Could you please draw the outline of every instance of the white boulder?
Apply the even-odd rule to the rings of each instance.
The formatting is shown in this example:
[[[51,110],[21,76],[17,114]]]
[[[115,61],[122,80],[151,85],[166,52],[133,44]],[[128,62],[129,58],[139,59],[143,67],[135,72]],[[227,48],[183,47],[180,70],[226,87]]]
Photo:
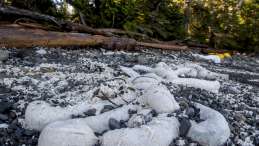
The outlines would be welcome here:
[[[161,62],[157,64],[155,68],[151,68],[143,66],[138,65],[133,67],[134,70],[139,71],[150,72],[155,74],[165,81],[167,82],[171,82],[175,84],[183,85],[189,87],[193,87],[203,89],[217,94],[220,87],[220,83],[217,81],[213,81],[203,80],[206,79],[216,79],[221,77],[223,78],[227,78],[227,77],[219,75],[219,74],[211,72],[200,66],[195,64],[191,64],[179,65],[175,67],[177,69],[173,69],[169,66],[163,62]],[[186,76],[189,78],[182,78],[178,76]],[[199,78],[204,78],[202,79],[197,79]]]
[[[210,108],[200,104],[196,103],[195,106],[195,107],[200,109],[200,118],[205,121],[198,123],[192,122],[192,125],[189,131],[187,136],[191,138],[193,140],[199,142],[199,144],[203,145],[204,146],[217,146],[222,145],[226,142],[230,135],[230,130],[227,122],[223,115],[222,115],[218,112]]]
[[[53,107],[49,104],[43,101],[37,101],[30,103],[27,107],[25,113],[25,118],[26,128],[41,131],[47,124],[60,120],[65,120],[70,118],[71,117],[71,113],[66,110],[65,108],[57,107]]]
[[[109,119],[111,119],[111,118],[116,120],[119,121],[121,120],[126,121],[130,118],[130,116],[128,112],[130,110],[137,110],[137,106],[131,105],[126,105],[124,106],[116,109],[96,116],[86,117],[88,118],[79,119],[81,120],[88,124],[91,129],[93,129],[94,132],[101,133],[105,131],[110,129],[109,126]]]
[[[160,117],[153,119],[151,122],[146,125],[144,125],[139,128],[128,128],[109,131],[102,136],[101,142],[102,146],[169,146],[173,139],[175,139],[179,134],[179,123],[177,119],[175,118],[161,117]]]
[[[54,107],[44,101],[35,101],[30,103],[27,107],[25,113],[25,120],[26,128],[35,130],[40,131],[47,125],[53,122],[63,120],[67,120],[72,118],[72,115],[80,115],[90,109],[97,109],[96,114],[99,114],[102,109],[103,109],[104,105],[112,105],[111,103],[105,100],[102,100],[94,103],[82,102],[84,103],[79,103],[75,105],[66,107],[60,107],[58,106]],[[125,104],[125,101],[124,102],[121,98],[117,98],[113,100],[114,103],[121,104]],[[131,101],[133,97],[134,93],[133,95],[126,95],[124,96],[124,100],[125,100]]]
[[[64,121],[59,121],[49,124],[41,133],[38,142],[38,146],[92,146],[97,143],[97,138],[92,130],[84,121],[78,120],[68,120]]]
[[[141,95],[141,100],[144,104],[149,106],[157,112],[160,113],[167,113],[174,112],[174,111],[179,109],[180,108],[179,104],[176,101],[174,97],[166,87],[162,85],[155,85],[148,88],[149,89],[144,90],[142,97]]]
[[[207,55],[193,54],[193,56],[200,59],[207,60],[211,61],[217,64],[221,63],[222,61],[220,57],[216,55]]]

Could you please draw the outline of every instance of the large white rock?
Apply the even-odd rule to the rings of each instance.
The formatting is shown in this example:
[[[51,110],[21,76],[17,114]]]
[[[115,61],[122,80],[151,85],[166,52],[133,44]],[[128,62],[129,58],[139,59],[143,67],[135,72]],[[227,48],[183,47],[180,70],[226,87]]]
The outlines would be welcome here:
[[[153,119],[148,125],[144,125],[139,128],[129,128],[121,129],[110,131],[104,134],[101,140],[102,146],[169,146],[172,141],[179,135],[179,123],[177,119],[175,118],[161,117]]]
[[[143,92],[143,95],[137,100],[141,102],[141,103],[150,107],[155,110],[159,113],[166,113],[173,112],[176,110],[180,108],[174,97],[170,92],[165,86],[161,84],[162,78],[157,75],[153,73],[148,73],[144,75],[140,76],[135,76],[136,74],[135,72],[133,76],[134,77],[131,82],[134,88]],[[142,68],[142,66],[146,72],[150,69],[147,67],[138,65],[133,68],[137,70]],[[127,68],[127,71],[132,69]],[[125,71],[125,66],[123,70]],[[131,73],[126,73],[129,74],[133,74]]]
[[[209,60],[217,64],[220,63],[221,63],[221,58],[219,56],[215,55],[207,55],[193,54],[193,56],[200,59]]]
[[[189,131],[187,136],[191,138],[191,139],[200,143],[201,145],[206,146],[219,146],[225,143],[229,137],[230,135],[230,130],[227,122],[223,115],[222,115],[218,112],[210,108],[200,104],[196,103],[195,106],[200,109],[200,118],[205,121],[198,123],[192,122],[192,125]]]
[[[41,131],[47,124],[60,120],[65,120],[70,118],[72,114],[70,113],[72,112],[66,112],[68,111],[64,108],[58,107],[53,107],[49,104],[43,101],[36,101],[31,103],[30,103],[26,109],[25,114],[25,118],[26,128]]]
[[[144,104],[149,106],[157,112],[160,113],[165,113],[174,112],[174,111],[179,109],[180,107],[179,105],[174,98],[174,97],[166,87],[162,85],[154,85],[148,88],[149,89],[144,90],[144,92],[141,98]]]
[[[111,119],[112,118],[118,120],[116,121],[124,120],[122,121],[127,121],[130,117],[129,113],[127,112],[130,110],[137,110],[137,106],[131,105],[126,105],[124,106],[116,109],[96,116],[93,116],[82,119],[79,120],[81,120],[88,124],[91,129],[93,129],[94,132],[101,133],[107,130],[109,130],[109,119]]]
[[[172,81],[172,83],[180,85],[183,85],[189,87],[193,87],[206,90],[211,92],[214,93],[218,93],[218,92],[220,88],[220,83],[217,81],[211,81],[203,80],[192,78],[177,78]]]
[[[132,80],[133,87],[136,89],[141,90],[145,90],[149,88],[150,86],[154,86],[160,84],[161,81],[157,75],[153,74],[146,74],[148,75],[140,76],[139,76]]]
[[[84,121],[78,120],[68,120],[64,121],[59,121],[49,124],[41,133],[38,142],[38,146],[92,146],[97,143],[97,138],[92,130]]]
[[[90,103],[86,102],[82,103],[78,103],[78,104],[73,106],[69,106],[64,108],[58,106],[54,107],[44,101],[35,101],[30,103],[27,107],[25,113],[25,120],[26,128],[40,131],[47,125],[53,122],[62,120],[66,120],[71,119],[72,115],[78,115],[82,114],[88,110],[93,108],[97,110],[96,114],[99,114],[102,109],[103,109],[104,105],[113,105],[109,102],[104,100],[102,100],[95,103]],[[113,100],[114,103],[121,104],[125,104],[125,101],[124,102],[121,98],[117,98]],[[126,95],[125,93],[124,100],[130,101],[131,101],[134,95]]]
[[[220,83],[217,81],[213,81],[203,80],[206,79],[210,79],[227,78],[227,76],[226,76],[211,72],[200,66],[195,64],[189,64],[179,65],[175,67],[177,69],[172,69],[171,67],[166,64],[162,62],[161,62],[157,64],[155,68],[151,68],[143,66],[138,65],[133,67],[134,70],[154,73],[165,81],[167,82],[171,82],[175,84],[183,85],[189,87],[193,87],[203,89],[214,93],[218,93],[220,87]],[[178,76],[188,76],[188,78],[181,78]],[[198,78],[204,78],[202,79],[196,79]]]
[[[188,76],[189,77],[199,78],[206,79],[214,80],[215,79],[227,79],[225,80],[229,79],[229,76],[227,74],[223,74],[212,72],[201,66],[197,64],[189,63],[184,63],[186,64],[179,65],[177,66],[178,70],[177,69],[178,74],[177,72],[178,75],[183,74]]]

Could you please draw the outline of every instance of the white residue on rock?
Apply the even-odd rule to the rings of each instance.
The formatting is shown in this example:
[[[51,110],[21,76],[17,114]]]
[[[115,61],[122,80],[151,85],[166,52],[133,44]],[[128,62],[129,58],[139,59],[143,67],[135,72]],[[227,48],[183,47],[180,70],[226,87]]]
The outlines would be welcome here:
[[[176,101],[174,97],[167,88],[163,85],[154,85],[143,91],[144,92],[140,99],[142,99],[142,100],[144,104],[149,106],[157,112],[160,113],[168,113],[173,112],[179,109],[180,107],[178,103]]]
[[[120,120],[127,121],[130,117],[130,116],[128,112],[130,110],[137,110],[137,107],[132,105],[126,105],[124,106],[111,111],[106,112],[102,114],[95,116],[93,116],[82,119],[81,120],[88,124],[90,128],[92,128],[94,132],[101,133],[105,131],[105,130],[109,130],[109,119],[114,119],[118,121],[122,121]]]
[[[0,129],[6,129],[10,126],[8,125],[4,123],[5,124],[0,124]]]
[[[129,128],[121,129],[110,131],[104,134],[101,140],[102,146],[169,146],[173,139],[177,138],[178,137],[179,131],[179,123],[177,119],[172,117],[171,118],[165,117],[157,117],[159,118],[154,118],[151,122],[138,128]]]
[[[193,87],[202,89],[207,90],[214,93],[218,93],[219,87],[220,89],[220,85],[219,81],[210,81],[205,79],[215,79],[222,78],[226,79],[229,78],[225,75],[217,74],[218,73],[213,73],[198,65],[193,64],[181,65],[176,66],[177,69],[173,69],[169,66],[166,64],[162,62],[161,62],[157,64],[155,68],[151,68],[139,65],[132,68],[138,71],[150,72],[154,73],[161,78],[166,82],[171,82],[175,84],[178,84],[190,87]],[[186,76],[188,78],[183,78]]]
[[[226,120],[223,115],[222,115],[218,112],[210,108],[205,106],[198,103],[195,103],[195,107],[199,109],[200,109],[200,118],[205,121],[203,121],[199,123],[197,123],[193,121],[192,124],[192,125],[188,133],[188,137],[189,137],[193,140],[199,142],[199,144],[200,144],[204,146],[218,146],[223,144],[226,142],[230,135],[230,129]]]
[[[209,60],[215,63],[221,63],[221,58],[219,56],[215,55],[207,55],[193,54],[193,56],[199,58],[200,59]]]
[[[35,52],[41,55],[43,55],[47,54],[47,52],[44,48],[40,48]]]
[[[38,142],[38,146],[92,146],[97,143],[98,138],[95,135],[93,131],[84,121],[78,120],[68,120],[66,121],[60,121],[49,124],[41,133]]]

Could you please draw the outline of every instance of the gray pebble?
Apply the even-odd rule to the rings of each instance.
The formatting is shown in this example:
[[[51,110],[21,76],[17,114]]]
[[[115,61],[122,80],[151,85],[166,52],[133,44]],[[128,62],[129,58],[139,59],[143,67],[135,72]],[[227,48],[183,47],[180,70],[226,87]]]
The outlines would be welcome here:
[[[90,109],[84,113],[86,116],[95,116],[96,115],[96,111],[98,110],[95,109]]]
[[[111,118],[110,120],[109,118],[109,127],[111,130],[120,129],[121,127],[121,123],[115,119]]]
[[[0,48],[0,63],[7,60],[9,57],[9,51],[5,50],[1,50]]]
[[[114,107],[110,105],[104,105],[103,110],[102,108],[101,113],[107,112],[114,109]]]

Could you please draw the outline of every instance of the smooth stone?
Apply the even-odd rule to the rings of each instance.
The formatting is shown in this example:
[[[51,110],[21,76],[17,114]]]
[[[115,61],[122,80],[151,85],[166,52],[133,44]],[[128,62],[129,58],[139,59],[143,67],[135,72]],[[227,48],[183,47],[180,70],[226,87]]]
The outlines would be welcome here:
[[[120,129],[121,127],[121,123],[115,119],[111,118],[110,120],[109,118],[109,127],[111,130]]]
[[[86,116],[95,116],[96,115],[96,111],[98,110],[95,109],[90,109],[84,113]]]
[[[191,127],[188,132],[187,137],[191,138],[192,140],[197,142],[201,145],[206,146],[216,146],[223,145],[227,140],[230,136],[230,129],[228,123],[223,115],[217,111],[209,107],[202,105],[198,103],[195,103],[195,108],[200,109],[200,119],[204,121],[200,122],[196,122],[192,121]]]
[[[137,113],[137,110],[135,110],[129,109],[128,112],[128,114],[132,115]]]
[[[186,114],[187,115],[189,116],[187,117],[194,117],[195,116],[195,112],[194,108],[190,107],[188,109],[187,107]]]
[[[9,51],[5,50],[1,50],[0,48],[0,64],[2,61],[6,61],[9,57]]]
[[[45,127],[41,133],[38,142],[38,146],[92,146],[97,143],[98,139],[94,134],[93,130],[89,127],[87,123],[81,120],[66,120],[64,121],[58,121],[50,124]]]
[[[9,118],[14,119],[17,117],[16,113],[14,111],[10,111],[8,115]]]
[[[24,132],[24,135],[28,136],[32,136],[35,132],[36,131],[26,129]]]
[[[110,105],[104,105],[104,106],[100,113],[108,112],[109,111],[114,109],[114,107]]]

